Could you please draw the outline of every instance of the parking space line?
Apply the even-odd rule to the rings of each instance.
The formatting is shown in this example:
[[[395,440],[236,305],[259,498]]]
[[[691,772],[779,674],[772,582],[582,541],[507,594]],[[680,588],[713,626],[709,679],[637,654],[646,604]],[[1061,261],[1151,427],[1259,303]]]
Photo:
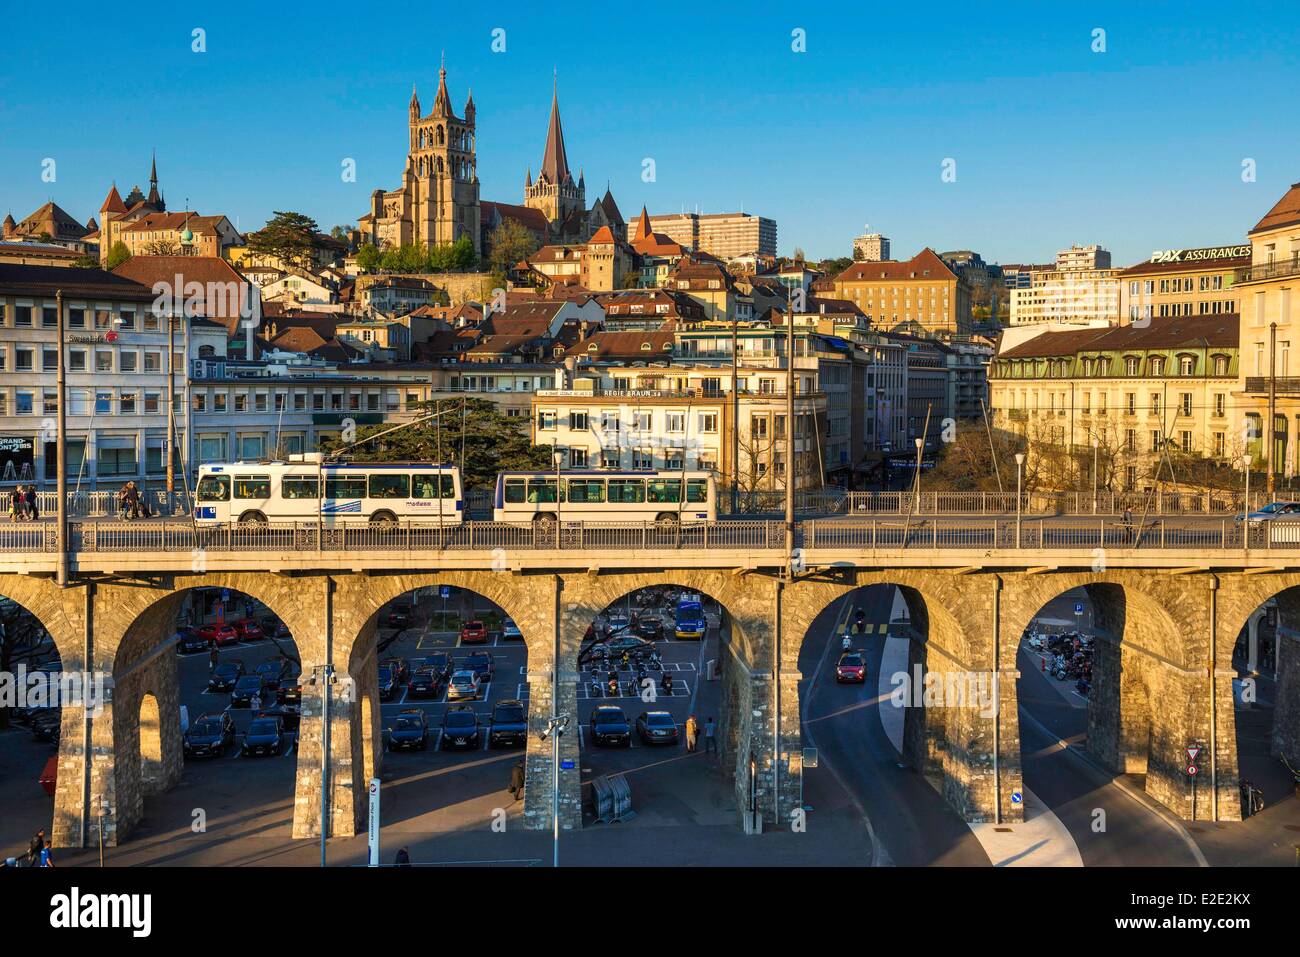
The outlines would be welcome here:
[[[585,748],[585,735],[583,726],[579,722],[578,729],[580,745],[580,748]]]

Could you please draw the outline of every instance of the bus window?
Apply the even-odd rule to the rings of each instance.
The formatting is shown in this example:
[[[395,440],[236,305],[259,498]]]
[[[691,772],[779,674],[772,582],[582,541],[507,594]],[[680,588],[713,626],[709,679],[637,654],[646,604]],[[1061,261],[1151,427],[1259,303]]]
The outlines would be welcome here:
[[[368,476],[369,488],[369,497],[375,499],[404,499],[410,497],[410,477],[405,474],[396,474],[376,473]]]
[[[532,503],[554,503],[556,499],[556,480],[547,480],[529,479],[528,484],[527,502]]]
[[[341,477],[327,478],[325,484],[325,499],[359,499],[365,497],[366,483],[364,476],[355,477]]]
[[[521,504],[527,501],[524,479],[509,479],[505,481],[504,500],[505,504]]]
[[[315,477],[307,476],[287,476],[282,479],[282,498],[287,499],[318,499],[318,482]]]
[[[707,480],[689,480],[687,483],[687,503],[706,503],[708,500],[708,484]]]
[[[610,479],[608,483],[608,500],[612,503],[643,503],[646,499],[646,490],[645,481],[640,479],[631,480],[621,479]]]
[[[236,475],[234,483],[234,497],[238,499],[253,499],[264,500],[270,498],[271,486],[269,475]]]
[[[681,480],[673,479],[669,480],[661,479],[649,480],[647,499],[649,503],[678,503],[681,499]]]
[[[431,499],[437,497],[436,491],[441,484],[441,498],[447,499],[454,498],[454,485],[453,478],[450,474],[421,473],[412,476],[413,486],[413,497],[421,499]]]
[[[578,480],[570,479],[567,483],[568,501],[575,503],[603,503],[605,499],[605,482],[601,480]]]
[[[211,475],[202,478],[198,485],[196,494],[198,501],[207,502],[221,502],[228,501],[230,497],[230,476],[218,475]]]

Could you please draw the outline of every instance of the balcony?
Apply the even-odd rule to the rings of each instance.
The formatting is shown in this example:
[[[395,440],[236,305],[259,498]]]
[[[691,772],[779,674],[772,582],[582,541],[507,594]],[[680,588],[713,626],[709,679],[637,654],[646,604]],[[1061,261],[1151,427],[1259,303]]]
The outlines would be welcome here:
[[[1268,395],[1269,389],[1270,377],[1263,376],[1259,377],[1246,377],[1245,382],[1245,387],[1244,391],[1248,394],[1261,395]],[[1300,378],[1294,377],[1276,377],[1276,394],[1283,395],[1295,395],[1300,394]]]
[[[1291,258],[1259,263],[1237,269],[1234,282],[1238,284],[1270,280],[1296,276],[1300,276],[1300,254],[1295,254]]]

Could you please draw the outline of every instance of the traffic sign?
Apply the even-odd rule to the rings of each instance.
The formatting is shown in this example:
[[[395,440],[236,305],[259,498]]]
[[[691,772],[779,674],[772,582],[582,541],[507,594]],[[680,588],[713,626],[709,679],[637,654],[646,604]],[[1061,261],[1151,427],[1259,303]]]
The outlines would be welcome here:
[[[1074,614],[1077,616],[1081,616],[1084,610],[1082,602],[1076,602],[1074,606]]]
[[[573,769],[575,765],[574,761],[570,760],[562,760],[560,765],[561,769]]]
[[[1014,805],[1018,805],[1023,803],[1023,794],[1019,791],[1013,791],[1011,795],[1011,800]]]
[[[380,841],[380,794],[381,780],[377,778],[371,778],[369,784],[368,833],[369,867],[379,867]]]
[[[1192,764],[1187,767],[1187,774],[1192,777],[1195,777],[1198,773],[1199,770],[1197,765]]]
[[[450,587],[446,585],[442,585],[439,589],[440,597],[444,599],[450,597]]]
[[[1195,764],[1202,749],[1200,746],[1190,746],[1185,749],[1190,763]]]

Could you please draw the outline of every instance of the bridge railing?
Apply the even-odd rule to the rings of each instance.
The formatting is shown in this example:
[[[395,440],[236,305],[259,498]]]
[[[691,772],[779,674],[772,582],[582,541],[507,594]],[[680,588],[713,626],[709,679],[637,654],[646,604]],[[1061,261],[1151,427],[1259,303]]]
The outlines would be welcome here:
[[[1164,492],[1153,494],[1100,492],[1095,501],[1090,492],[1026,493],[1022,496],[1022,515],[1033,517],[1043,515],[1121,515],[1127,510],[1137,515],[1231,515],[1243,511],[1246,500],[1241,492]],[[843,493],[842,513],[851,515],[888,513],[922,515],[1014,515],[1016,511],[1016,493],[923,491],[918,497],[910,491],[854,491]],[[1250,495],[1252,509],[1258,509],[1269,500],[1265,491]],[[835,513],[836,509],[828,507],[826,512]]]

